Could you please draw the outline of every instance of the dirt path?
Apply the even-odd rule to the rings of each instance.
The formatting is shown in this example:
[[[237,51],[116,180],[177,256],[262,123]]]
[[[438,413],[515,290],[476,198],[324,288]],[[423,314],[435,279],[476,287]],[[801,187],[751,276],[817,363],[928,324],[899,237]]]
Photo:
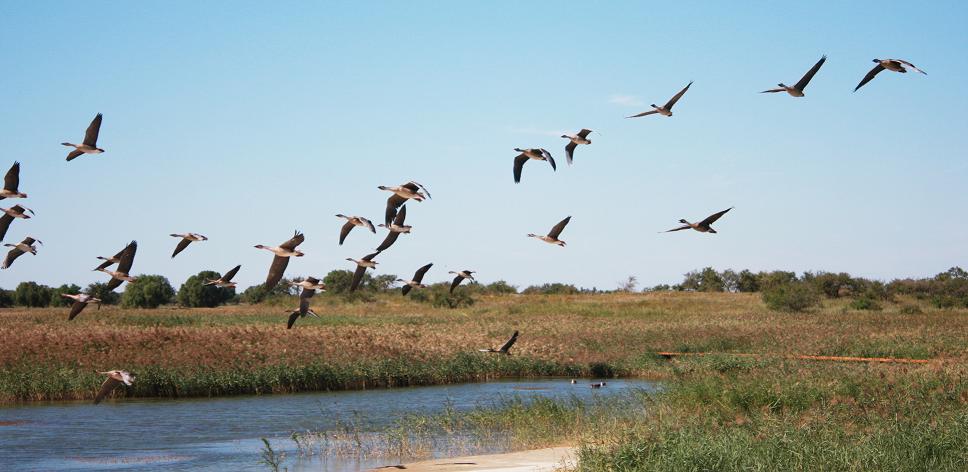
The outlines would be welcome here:
[[[488,471],[501,472],[549,472],[566,468],[573,468],[577,463],[575,456],[575,449],[568,447],[550,448],[501,454],[460,457],[417,462],[404,465],[406,470],[416,472],[454,472],[469,471],[484,472]],[[384,468],[378,470],[396,470]]]

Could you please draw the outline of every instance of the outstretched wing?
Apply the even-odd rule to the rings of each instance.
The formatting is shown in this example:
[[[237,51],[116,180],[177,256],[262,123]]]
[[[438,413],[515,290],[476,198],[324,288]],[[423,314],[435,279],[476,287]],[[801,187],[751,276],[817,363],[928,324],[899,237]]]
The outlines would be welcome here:
[[[362,258],[363,261],[372,261],[373,258],[380,254],[381,251],[378,250],[375,252],[367,255]]]
[[[397,213],[397,208],[404,204],[407,199],[395,194],[391,194],[387,201],[387,205],[385,215],[385,224],[390,225],[395,217]]]
[[[523,165],[530,159],[523,153],[522,153],[515,157],[514,161],[513,170],[514,180],[516,184],[520,182]]]
[[[404,224],[406,217],[406,205],[403,205],[395,217],[393,221],[393,225],[401,226]]]
[[[360,217],[360,219],[365,225],[365,227],[375,234],[376,232],[375,228],[372,222],[368,219]]]
[[[578,137],[585,138],[592,132],[592,130],[586,129],[581,129],[577,134]]]
[[[732,207],[727,209],[713,214],[709,216],[698,224],[701,226],[706,226],[710,225],[719,219],[719,218],[732,209]]]
[[[460,275],[457,275],[454,279],[451,285],[450,289],[450,293],[452,293],[455,288],[460,284],[463,279],[464,281],[464,277]]]
[[[18,257],[25,252],[17,247],[13,247],[7,254],[0,268],[5,269],[9,268],[12,264]]]
[[[382,243],[375,249],[378,251],[383,251],[387,249],[394,244],[398,237],[400,233],[392,231],[389,231],[386,237]]]
[[[519,333],[516,329],[511,337],[499,348],[499,352],[507,352],[515,343],[518,337]]]
[[[402,290],[402,295],[405,296],[411,291],[412,287],[409,285],[403,285]]]
[[[280,281],[289,262],[290,257],[283,257],[278,255],[273,258],[265,284],[266,290],[272,290]]]
[[[340,233],[339,240],[339,244],[342,245],[345,239],[355,225],[352,222],[348,221],[342,226]]]
[[[286,249],[291,251],[296,249],[295,248],[299,245],[304,242],[305,238],[304,234],[296,230],[293,237],[287,241],[280,245],[280,248]]]
[[[825,54],[800,80],[794,87],[802,92],[807,85],[811,80],[826,60]]]
[[[67,161],[70,161],[84,154],[84,152],[79,150],[75,149],[68,154],[66,158]]]
[[[4,178],[4,189],[8,190],[12,192],[18,192],[19,183],[20,163],[16,161],[11,167],[6,174]]]
[[[361,281],[366,270],[366,267],[358,265],[354,273],[350,289],[351,292],[356,290],[358,288]]]
[[[418,269],[415,273],[413,279],[414,282],[421,283],[423,278],[428,270],[433,266],[433,263],[430,263]]]
[[[0,216],[0,241],[2,241],[9,228],[10,225],[14,219],[14,217],[9,215],[5,213],[3,216]]]
[[[178,242],[178,243],[171,257],[173,258],[178,254],[188,247],[191,242],[190,240],[183,238]]]
[[[238,265],[226,273],[221,277],[222,280],[228,282],[238,273],[242,265]]]
[[[287,329],[291,329],[296,321],[300,316],[300,312],[299,310],[296,310],[292,311],[288,319],[287,325]]]
[[[689,89],[693,82],[692,81],[674,96],[665,104],[664,108],[667,110],[671,110],[676,103],[686,92]]]
[[[925,75],[928,75],[924,71],[915,66],[909,62],[900,59],[896,59],[896,61],[908,66],[913,69]]]
[[[629,116],[625,117],[628,118],[632,118],[641,117],[657,113],[659,112],[656,110],[652,110]]]
[[[123,273],[128,274],[132,266],[137,249],[137,241],[133,241],[126,246],[119,256],[118,271]]]
[[[551,154],[547,151],[543,149],[541,149],[542,154],[549,163],[553,169],[555,172],[556,170],[556,164],[554,159]]]
[[[115,379],[112,377],[108,377],[102,385],[94,400],[94,404],[98,404],[107,396],[119,385],[122,383],[120,380]]]
[[[573,160],[573,153],[577,147],[577,144],[573,142],[569,142],[566,146],[565,151],[566,149],[566,157],[568,165],[572,164]]]
[[[665,231],[666,232],[672,232],[689,229],[692,227],[689,225],[683,225],[683,226],[675,228]]]
[[[868,72],[859,84],[855,87],[854,92],[855,92],[864,85],[869,82],[880,72],[884,70],[884,67],[878,63],[873,69]]]
[[[69,315],[68,320],[69,321],[73,320],[82,310],[86,307],[87,303],[78,301],[75,301],[72,305]]]
[[[557,239],[560,234],[565,227],[570,221],[571,216],[569,216],[564,219],[554,226],[548,234],[548,236]]]
[[[83,143],[88,146],[95,147],[97,141],[102,120],[102,114],[98,113],[92,121],[87,129],[85,133],[85,137]]]

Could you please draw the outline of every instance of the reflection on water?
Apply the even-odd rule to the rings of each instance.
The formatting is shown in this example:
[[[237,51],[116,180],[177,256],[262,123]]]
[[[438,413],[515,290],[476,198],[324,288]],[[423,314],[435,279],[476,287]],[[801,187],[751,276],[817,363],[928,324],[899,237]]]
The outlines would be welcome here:
[[[259,462],[262,446],[261,437],[270,438],[274,448],[288,455],[286,466],[291,470],[357,471],[396,462],[383,458],[360,458],[328,455],[300,456],[291,433],[355,431],[365,440],[367,431],[378,431],[403,415],[440,413],[446,408],[461,411],[488,405],[501,396],[593,399],[634,389],[654,390],[654,384],[638,380],[610,380],[605,389],[590,389],[587,383],[572,384],[566,379],[543,379],[377,390],[182,400],[124,400],[96,405],[71,402],[24,406],[0,407],[0,470],[121,470],[131,468],[142,470],[266,470]]]

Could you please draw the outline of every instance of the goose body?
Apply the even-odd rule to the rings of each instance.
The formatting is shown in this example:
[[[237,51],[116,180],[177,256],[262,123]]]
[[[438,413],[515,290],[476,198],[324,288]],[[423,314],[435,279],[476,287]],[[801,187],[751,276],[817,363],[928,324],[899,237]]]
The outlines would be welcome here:
[[[926,75],[926,73],[909,62],[898,59],[873,59],[873,62],[877,63],[877,65],[867,73],[860,83],[855,87],[854,92],[869,82],[880,72],[884,70],[888,70],[900,73],[906,73],[909,68]]]
[[[337,214],[336,217],[348,220],[341,228],[339,240],[339,244],[342,245],[347,236],[354,227],[359,227],[367,229],[375,234],[376,232],[375,227],[369,219],[357,216],[349,216],[341,214]]]
[[[677,102],[688,90],[691,86],[693,82],[691,82],[670,99],[664,106],[658,106],[654,104],[649,105],[653,108],[653,110],[626,117],[627,118],[634,118],[641,117],[653,114],[659,114],[668,117],[672,117],[672,108]]]
[[[402,288],[402,295],[406,296],[413,288],[426,288],[426,285],[422,284],[422,280],[426,273],[433,265],[433,263],[429,263],[419,268],[415,273],[411,280],[397,279],[397,281],[405,284]]]
[[[122,370],[111,370],[113,371],[98,372],[103,375],[107,375],[107,378],[101,387],[94,400],[94,404],[98,404],[117,387],[122,384],[129,386],[132,385],[135,380],[136,376],[128,371]]]
[[[231,280],[237,274],[241,267],[241,265],[238,265],[232,269],[219,277],[220,278],[207,281],[204,285],[206,286],[210,286],[214,285],[220,288],[234,288],[238,285]]]
[[[563,247],[567,244],[559,238],[560,234],[570,221],[571,216],[569,216],[564,219],[555,225],[547,235],[528,234],[528,237],[536,238],[547,243]]]
[[[69,314],[68,321],[72,320],[90,303],[97,303],[99,309],[102,301],[99,299],[90,295],[81,293],[82,294],[61,294],[62,297],[74,300]]]
[[[103,272],[111,276],[111,278],[107,283],[107,290],[113,290],[119,287],[124,281],[131,282],[135,282],[138,278],[129,275],[137,249],[137,241],[132,241],[116,256],[118,260],[118,266],[116,271],[112,271],[105,268],[105,264],[95,270]]]
[[[384,251],[394,244],[400,234],[410,234],[412,227],[404,224],[406,217],[406,205],[403,205],[390,224],[381,224],[378,226],[388,229],[389,232],[384,240],[376,249],[376,251]]]
[[[350,289],[351,292],[356,290],[360,284],[367,268],[375,268],[378,263],[372,260],[381,252],[379,251],[369,254],[358,260],[351,258],[347,258],[346,260],[351,261],[357,264],[353,277]]]
[[[397,214],[397,211],[407,200],[412,199],[421,202],[427,198],[431,198],[430,193],[423,185],[414,181],[411,181],[398,186],[378,186],[378,189],[394,193],[388,198],[385,213],[385,224],[389,226]]]
[[[0,200],[7,198],[27,198],[27,194],[19,191],[19,183],[20,163],[15,161],[14,163],[5,175],[3,188],[0,191]]]
[[[97,146],[97,141],[102,120],[102,114],[98,113],[86,130],[84,140],[81,144],[77,144],[66,142],[61,143],[61,145],[76,148],[67,155],[66,160],[70,161],[84,154],[99,154],[105,151]]]
[[[194,233],[186,233],[184,234],[170,234],[171,237],[181,238],[171,256],[173,258],[186,248],[193,242],[206,241],[209,239],[207,237],[200,234]]]
[[[712,214],[705,219],[697,223],[691,223],[684,219],[679,220],[684,225],[664,232],[673,232],[688,229],[692,229],[701,232],[706,233],[706,232],[714,234],[718,232],[712,228],[711,225],[726,213],[730,211],[733,207],[728,208],[728,209]]]
[[[304,253],[296,249],[298,245],[302,244],[305,240],[305,236],[297,230],[292,238],[278,246],[272,246],[256,245],[255,248],[262,249],[272,252],[274,255],[265,284],[265,289],[270,290],[276,286],[282,277],[291,257],[303,257]]]
[[[473,275],[476,271],[466,270],[462,270],[460,271],[449,271],[448,274],[455,274],[455,278],[454,278],[450,287],[450,293],[453,293],[454,289],[465,279],[475,280]]]
[[[588,129],[582,129],[575,135],[569,135],[565,134],[560,137],[570,140],[566,147],[566,159],[568,164],[571,165],[573,161],[573,154],[578,145],[588,145],[592,143],[587,137],[592,131]]]
[[[513,165],[513,174],[515,183],[520,183],[523,165],[530,160],[547,161],[555,172],[556,170],[556,164],[551,154],[546,150],[542,148],[527,148],[529,149],[514,148],[515,151],[520,153],[515,157]]]
[[[782,83],[778,83],[778,88],[766,90],[759,93],[770,93],[785,92],[794,97],[805,97],[804,90],[805,88],[826,60],[825,54],[794,86],[788,86]]]

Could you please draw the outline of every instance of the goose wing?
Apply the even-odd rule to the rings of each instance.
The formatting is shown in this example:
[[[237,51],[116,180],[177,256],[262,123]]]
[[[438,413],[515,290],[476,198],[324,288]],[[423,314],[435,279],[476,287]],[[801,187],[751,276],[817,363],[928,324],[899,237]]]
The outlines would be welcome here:
[[[118,271],[123,273],[128,274],[132,266],[137,249],[137,241],[133,241],[126,246],[119,256]]]
[[[912,64],[911,63],[904,60],[899,59],[895,59],[896,61],[901,63],[927,76],[926,72],[925,72]]]
[[[393,220],[393,224],[401,227],[404,223],[406,218],[406,205],[403,205]]]
[[[683,226],[675,228],[665,231],[666,232],[672,232],[684,230],[689,229],[692,227],[689,225],[683,225]]]
[[[98,404],[107,396],[119,385],[123,382],[112,377],[108,377],[104,382],[101,387],[94,400],[94,404]]]
[[[342,227],[340,233],[339,240],[339,244],[342,245],[345,239],[350,232],[354,227],[355,225],[348,220]]]
[[[549,163],[553,169],[553,171],[556,171],[556,164],[554,159],[550,153],[546,150],[544,149],[540,149],[542,155]]]
[[[701,226],[706,226],[710,225],[716,221],[721,217],[732,209],[732,207],[713,214],[709,216],[698,224]]]
[[[66,160],[70,161],[84,154],[84,152],[76,149],[68,153]]]
[[[183,237],[178,243],[171,256],[173,258],[182,251],[189,246],[192,241]]]
[[[666,103],[664,107],[667,110],[671,110],[676,103],[686,92],[689,89],[693,82],[692,81],[681,90]]]
[[[403,186],[415,192],[419,190],[423,192],[427,197],[427,198],[431,198],[431,194],[426,188],[426,187],[419,183],[415,181],[411,181]]]
[[[854,92],[855,92],[864,85],[869,82],[880,72],[884,70],[884,68],[881,64],[877,64],[874,68],[869,71],[858,85],[855,87]]]
[[[461,276],[463,275],[458,274],[453,280],[450,289],[450,293],[452,293],[454,289],[458,286],[465,277]]]
[[[515,183],[519,183],[521,179],[521,175],[523,166],[529,159],[527,155],[522,153],[515,157],[514,161],[513,170],[514,179]]]
[[[287,329],[291,329],[296,321],[300,316],[300,311],[298,310],[293,310],[290,314],[287,324]]]
[[[19,183],[20,163],[16,161],[11,167],[6,174],[4,178],[4,189],[8,190],[12,192],[18,192]]]
[[[290,257],[274,256],[272,263],[271,263],[269,271],[265,284],[266,290],[272,290],[280,281],[289,262]]]
[[[774,88],[776,89],[771,89],[759,92],[762,93],[772,93],[783,92],[786,90],[782,88]]]
[[[571,216],[568,216],[553,227],[548,234],[549,237],[557,239],[560,234],[565,227],[570,221]]]
[[[22,255],[25,252],[17,247],[13,247],[7,254],[0,268],[5,269],[9,268],[16,259]]]
[[[350,289],[351,292],[356,290],[359,286],[364,274],[366,270],[366,267],[358,265],[354,273]]]
[[[652,110],[629,116],[625,117],[628,118],[636,118],[658,113],[658,111],[656,110]]]
[[[5,213],[3,216],[0,216],[0,241],[2,241],[6,234],[8,230],[10,225],[14,219],[14,217],[9,215]]]
[[[577,147],[577,144],[573,142],[569,142],[566,146],[565,151],[566,149],[566,159],[568,164],[571,165],[573,161],[573,153]]]
[[[390,225],[395,217],[397,213],[397,208],[404,204],[407,199],[395,194],[391,194],[387,201],[387,205],[385,215],[385,224]]]
[[[793,87],[802,92],[826,60],[825,54],[800,80],[800,81]]]
[[[405,286],[404,284],[401,290],[402,290],[402,295],[405,296],[412,290],[412,287],[410,285],[406,284]]]
[[[83,144],[88,146],[95,147],[97,141],[102,120],[102,114],[98,113],[92,121],[86,131],[84,140]]]
[[[362,258],[363,261],[372,261],[374,257],[375,257],[381,253],[380,249],[375,252],[367,255]]]
[[[499,349],[500,352],[507,352],[515,343],[518,337],[519,333],[516,329],[512,335]]]
[[[311,298],[315,295],[316,291],[315,289],[311,289],[303,288],[299,294],[299,298],[302,302],[302,300]]]
[[[400,233],[392,231],[389,231],[386,237],[382,243],[375,249],[378,251],[383,251],[387,249],[395,243],[398,238]]]
[[[86,307],[87,303],[85,302],[76,301],[72,304],[68,319],[68,322],[72,320]]]
[[[242,265],[238,265],[223,275],[221,276],[221,280],[222,280],[226,282],[230,282],[233,277],[238,273]]]
[[[125,249],[123,249],[117,253],[111,258],[102,263],[94,269],[97,270],[104,269],[115,263],[119,260]]]
[[[375,234],[376,232],[375,228],[371,221],[371,220],[361,217],[360,216],[360,220],[364,223],[365,227]]]
[[[304,242],[305,236],[297,230],[296,230],[293,237],[287,241],[280,245],[279,247],[287,250],[292,251],[299,245]]]
[[[423,266],[416,271],[412,279],[414,282],[421,283],[423,278],[428,270],[433,266],[433,263],[426,264],[428,265]]]
[[[578,137],[583,138],[587,138],[587,137],[592,131],[593,130],[585,129],[581,129],[577,134]]]

